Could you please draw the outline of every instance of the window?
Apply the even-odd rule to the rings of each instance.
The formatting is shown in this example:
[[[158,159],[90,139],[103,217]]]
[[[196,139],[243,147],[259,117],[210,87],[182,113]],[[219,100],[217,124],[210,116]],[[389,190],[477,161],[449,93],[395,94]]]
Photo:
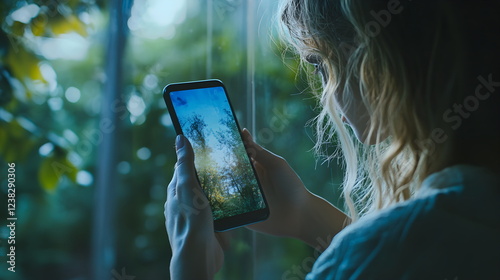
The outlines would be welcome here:
[[[314,143],[313,129],[304,125],[314,117],[316,103],[308,90],[303,73],[297,73],[297,62],[293,55],[286,53],[276,34],[276,1],[246,0],[145,0],[132,2],[52,1],[30,3],[0,3],[2,22],[2,96],[0,100],[0,147],[2,163],[15,162],[17,166],[17,277],[36,278],[39,274],[54,279],[120,279],[127,275],[142,279],[155,279],[168,275],[169,247],[164,227],[163,207],[166,187],[171,177],[176,158],[173,146],[175,133],[161,96],[163,86],[171,82],[216,78],[225,82],[241,125],[250,129],[259,143],[286,158],[312,191],[340,206],[338,186],[341,180],[339,167],[317,164],[311,149]],[[313,250],[298,241],[267,236],[244,229],[232,231],[233,241],[218,279],[279,279],[290,276],[301,277],[312,267]],[[6,181],[2,178],[1,191],[6,193]],[[10,234],[2,228],[2,239]]]

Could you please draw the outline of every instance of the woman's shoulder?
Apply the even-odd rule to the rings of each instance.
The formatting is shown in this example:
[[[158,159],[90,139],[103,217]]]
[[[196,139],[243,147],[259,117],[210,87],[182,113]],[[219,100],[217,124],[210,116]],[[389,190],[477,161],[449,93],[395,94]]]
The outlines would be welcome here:
[[[465,230],[476,231],[482,227],[500,230],[500,175],[486,169],[472,166],[459,165],[447,168],[428,177],[424,181],[420,190],[413,199],[373,213],[362,218],[340,235],[347,235],[346,240],[356,237],[360,239],[372,238],[378,240],[382,237],[393,237],[392,242],[401,242],[408,239],[419,238],[429,235],[435,238],[440,236],[439,232],[454,231],[460,226],[463,231],[456,231],[455,235],[465,234]]]
[[[319,258],[309,279],[316,279],[315,275],[321,275],[321,279],[363,279],[370,278],[393,279],[418,278],[418,275],[428,279],[449,279],[481,269],[487,274],[495,273],[500,277],[500,202],[500,179],[498,175],[485,169],[468,166],[454,166],[429,176],[423,183],[421,191],[415,198],[364,217],[357,222],[349,226],[335,237],[330,246]]]

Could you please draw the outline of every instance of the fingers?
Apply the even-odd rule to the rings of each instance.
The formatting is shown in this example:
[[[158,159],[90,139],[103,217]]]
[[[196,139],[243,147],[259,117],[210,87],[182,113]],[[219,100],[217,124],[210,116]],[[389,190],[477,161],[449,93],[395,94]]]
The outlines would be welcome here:
[[[261,183],[265,184],[268,183],[267,180],[267,173],[265,167],[261,164],[258,162],[256,161],[252,164],[254,164],[255,172],[256,170],[259,180],[261,180]]]
[[[216,232],[215,235],[223,251],[225,251],[230,248],[231,238],[231,232],[229,231],[227,232]]]
[[[268,163],[273,164],[278,161],[282,161],[283,158],[265,149],[259,145],[255,143],[249,131],[245,127],[242,132],[242,136],[248,152],[250,156],[256,161],[266,166]]]
[[[253,160],[259,161],[260,155],[262,150],[265,150],[261,146],[255,143],[249,131],[245,128],[244,128],[242,132],[242,136],[248,153]]]

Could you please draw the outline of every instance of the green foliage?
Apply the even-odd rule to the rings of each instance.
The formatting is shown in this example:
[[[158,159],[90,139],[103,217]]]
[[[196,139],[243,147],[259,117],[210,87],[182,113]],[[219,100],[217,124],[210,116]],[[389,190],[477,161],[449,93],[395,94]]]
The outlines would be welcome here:
[[[47,191],[53,192],[56,188],[59,182],[63,175],[68,177],[75,184],[78,170],[67,158],[63,153],[60,152],[44,159],[41,164],[38,175],[39,182],[40,182],[42,187]]]
[[[25,160],[28,155],[35,145],[36,141],[32,135],[25,129],[16,120],[12,120],[9,122],[0,122],[0,156],[4,158],[6,162],[12,162],[21,161]]]
[[[14,13],[26,9],[28,4],[14,1],[7,1],[0,4],[1,15],[3,24],[0,34],[0,47],[2,55],[0,62],[0,84],[1,92],[0,105],[7,110],[7,114],[0,115],[0,154],[6,162],[24,162],[29,154],[42,143],[50,142],[61,150],[60,154],[67,155],[71,146],[66,143],[59,143],[53,139],[62,139],[61,135],[53,135],[57,128],[38,119],[41,112],[53,111],[46,102],[42,106],[45,110],[38,109],[33,110],[34,106],[39,104],[43,100],[47,100],[64,90],[60,85],[52,85],[47,79],[48,72],[43,73],[41,68],[44,64],[52,70],[53,64],[40,53],[39,45],[42,40],[56,39],[58,36],[73,33],[88,36],[90,27],[79,20],[79,15],[91,8],[89,5],[84,10],[81,2],[77,1],[68,2],[46,1],[30,4],[37,12],[35,16],[28,18],[28,22],[22,22],[13,17]],[[54,191],[59,184],[61,175],[65,174],[76,184],[76,174],[79,168],[65,156],[54,156],[44,159],[39,166],[38,175],[38,184],[46,190]],[[28,128],[18,123],[19,117],[31,124]],[[15,117],[1,118],[6,115]],[[64,123],[58,128],[65,128]],[[61,173],[60,169],[66,170]]]
[[[19,48],[17,49],[11,48],[5,57],[4,61],[13,76],[25,84],[30,82],[33,83],[47,83],[43,77],[39,65],[40,61],[36,55],[32,52],[24,48]],[[25,85],[26,89],[29,86]]]

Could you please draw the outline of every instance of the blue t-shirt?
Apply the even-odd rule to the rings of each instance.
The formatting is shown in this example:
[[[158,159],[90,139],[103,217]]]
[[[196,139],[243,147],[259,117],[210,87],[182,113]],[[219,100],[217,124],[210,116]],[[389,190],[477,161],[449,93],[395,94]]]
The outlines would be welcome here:
[[[315,262],[312,272],[305,279],[431,279],[446,280],[485,279],[500,279],[500,175],[478,167],[459,165],[445,169],[426,178],[417,195],[412,199],[364,217],[355,223],[347,227],[335,237],[329,247]]]

